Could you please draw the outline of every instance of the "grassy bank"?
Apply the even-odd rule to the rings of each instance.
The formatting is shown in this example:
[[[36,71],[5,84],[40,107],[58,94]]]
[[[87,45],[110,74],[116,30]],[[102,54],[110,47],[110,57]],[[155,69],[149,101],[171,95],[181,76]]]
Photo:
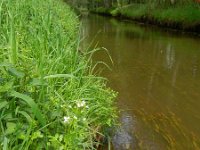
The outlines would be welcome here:
[[[92,12],[107,15],[124,18],[127,19],[135,20],[147,23],[154,24],[161,26],[167,27],[184,30],[192,31],[200,33],[200,8],[198,4],[191,3],[189,4],[180,5],[168,6],[158,6],[155,4],[143,3],[145,4],[133,4],[124,6],[120,8],[111,8],[107,9],[102,7],[92,10]]]
[[[93,75],[93,68],[89,59],[92,52],[86,52],[80,55],[78,50],[79,46],[79,22],[77,16],[63,2],[55,0],[1,0],[0,3],[0,94],[0,150],[39,149],[65,149],[69,150],[94,149],[97,144],[96,140],[104,129],[114,124],[115,116],[113,105],[113,100],[116,95],[112,90],[106,88],[106,79]]]

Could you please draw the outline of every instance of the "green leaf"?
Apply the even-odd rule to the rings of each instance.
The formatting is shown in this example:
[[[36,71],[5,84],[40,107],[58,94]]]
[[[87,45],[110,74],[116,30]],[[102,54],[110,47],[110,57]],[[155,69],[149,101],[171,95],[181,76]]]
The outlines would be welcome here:
[[[0,78],[0,84],[2,84],[3,83],[5,79],[4,78]]]
[[[5,107],[8,103],[7,101],[2,101],[4,102],[0,102],[0,110]]]
[[[29,123],[30,123],[34,120],[30,117],[30,115],[23,111],[19,111],[18,113],[22,115],[26,118]]]
[[[14,133],[16,128],[16,124],[12,122],[7,122],[6,127],[7,125],[7,128],[5,132],[7,133],[5,134],[10,134]]]
[[[13,119],[12,113],[10,112],[8,113],[6,113],[4,117],[5,120],[8,120]]]
[[[43,136],[43,134],[39,131],[37,131],[33,133],[31,139],[34,140],[40,138],[44,137]]]
[[[3,150],[7,150],[8,148],[8,144],[9,140],[5,137],[4,136],[3,146]]]
[[[0,63],[0,67],[9,67],[13,65],[9,63]]]
[[[31,80],[33,81],[30,82],[30,85],[37,86],[47,85],[48,84],[44,83],[45,82],[39,79],[35,78]]]
[[[19,71],[14,68],[9,68],[8,71],[9,74],[18,78],[22,78],[26,75],[24,73]]]
[[[13,82],[8,82],[2,86],[0,86],[0,93],[3,92],[7,92],[12,89],[13,85]]]
[[[22,140],[26,139],[26,137],[25,133],[22,132],[18,134],[20,135],[17,136],[17,138]]]
[[[11,96],[19,98],[25,101],[31,108],[33,113],[36,117],[42,126],[44,126],[46,123],[46,121],[38,106],[31,97],[28,96],[24,94],[18,93],[20,92],[12,91],[11,94]]]

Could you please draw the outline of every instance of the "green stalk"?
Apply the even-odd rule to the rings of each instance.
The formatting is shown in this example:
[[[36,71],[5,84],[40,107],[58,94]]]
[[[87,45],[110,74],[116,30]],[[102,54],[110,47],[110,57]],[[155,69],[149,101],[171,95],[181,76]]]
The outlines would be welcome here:
[[[14,23],[15,23],[13,15],[14,11],[13,13],[13,8],[10,8],[9,12],[10,28],[10,39],[9,37],[10,41],[10,56],[11,54],[10,58],[11,64],[12,62],[15,66],[17,62],[17,47],[15,31],[15,27]],[[12,5],[10,1],[10,0],[9,1],[9,5]]]

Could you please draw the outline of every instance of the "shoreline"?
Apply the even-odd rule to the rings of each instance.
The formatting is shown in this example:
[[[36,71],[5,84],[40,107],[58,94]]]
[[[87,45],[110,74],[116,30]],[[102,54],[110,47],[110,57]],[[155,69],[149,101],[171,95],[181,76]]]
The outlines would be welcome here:
[[[164,28],[174,29],[176,30],[190,32],[195,33],[199,35],[200,33],[200,11],[199,6],[194,6],[194,5],[178,7],[160,9],[156,10],[149,10],[148,7],[143,5],[143,6],[139,4],[135,5],[131,5],[125,6],[121,8],[105,8],[101,7],[94,9],[93,9],[89,12],[105,16],[108,16],[116,18],[120,20],[127,20],[134,21],[146,24],[155,25]],[[196,15],[194,18],[190,18],[191,12],[193,9]],[[185,9],[185,13],[181,14],[180,10],[182,10]],[[175,18],[172,18],[173,13],[176,13]],[[181,15],[185,15],[185,18],[181,16]]]

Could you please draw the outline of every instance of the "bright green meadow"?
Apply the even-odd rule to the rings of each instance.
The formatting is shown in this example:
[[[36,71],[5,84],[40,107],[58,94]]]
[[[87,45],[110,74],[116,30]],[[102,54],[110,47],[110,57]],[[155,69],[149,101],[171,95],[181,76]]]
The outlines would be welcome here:
[[[94,66],[91,62],[91,57],[94,51],[86,51],[80,54],[79,22],[78,18],[65,3],[58,0],[0,0],[0,150],[24,150],[31,149],[36,150],[47,149],[64,150],[62,149],[70,150],[95,149],[98,144],[97,137],[102,136],[105,128],[112,127],[115,122],[115,109],[113,105],[116,93],[106,87],[106,79],[93,74]]]

